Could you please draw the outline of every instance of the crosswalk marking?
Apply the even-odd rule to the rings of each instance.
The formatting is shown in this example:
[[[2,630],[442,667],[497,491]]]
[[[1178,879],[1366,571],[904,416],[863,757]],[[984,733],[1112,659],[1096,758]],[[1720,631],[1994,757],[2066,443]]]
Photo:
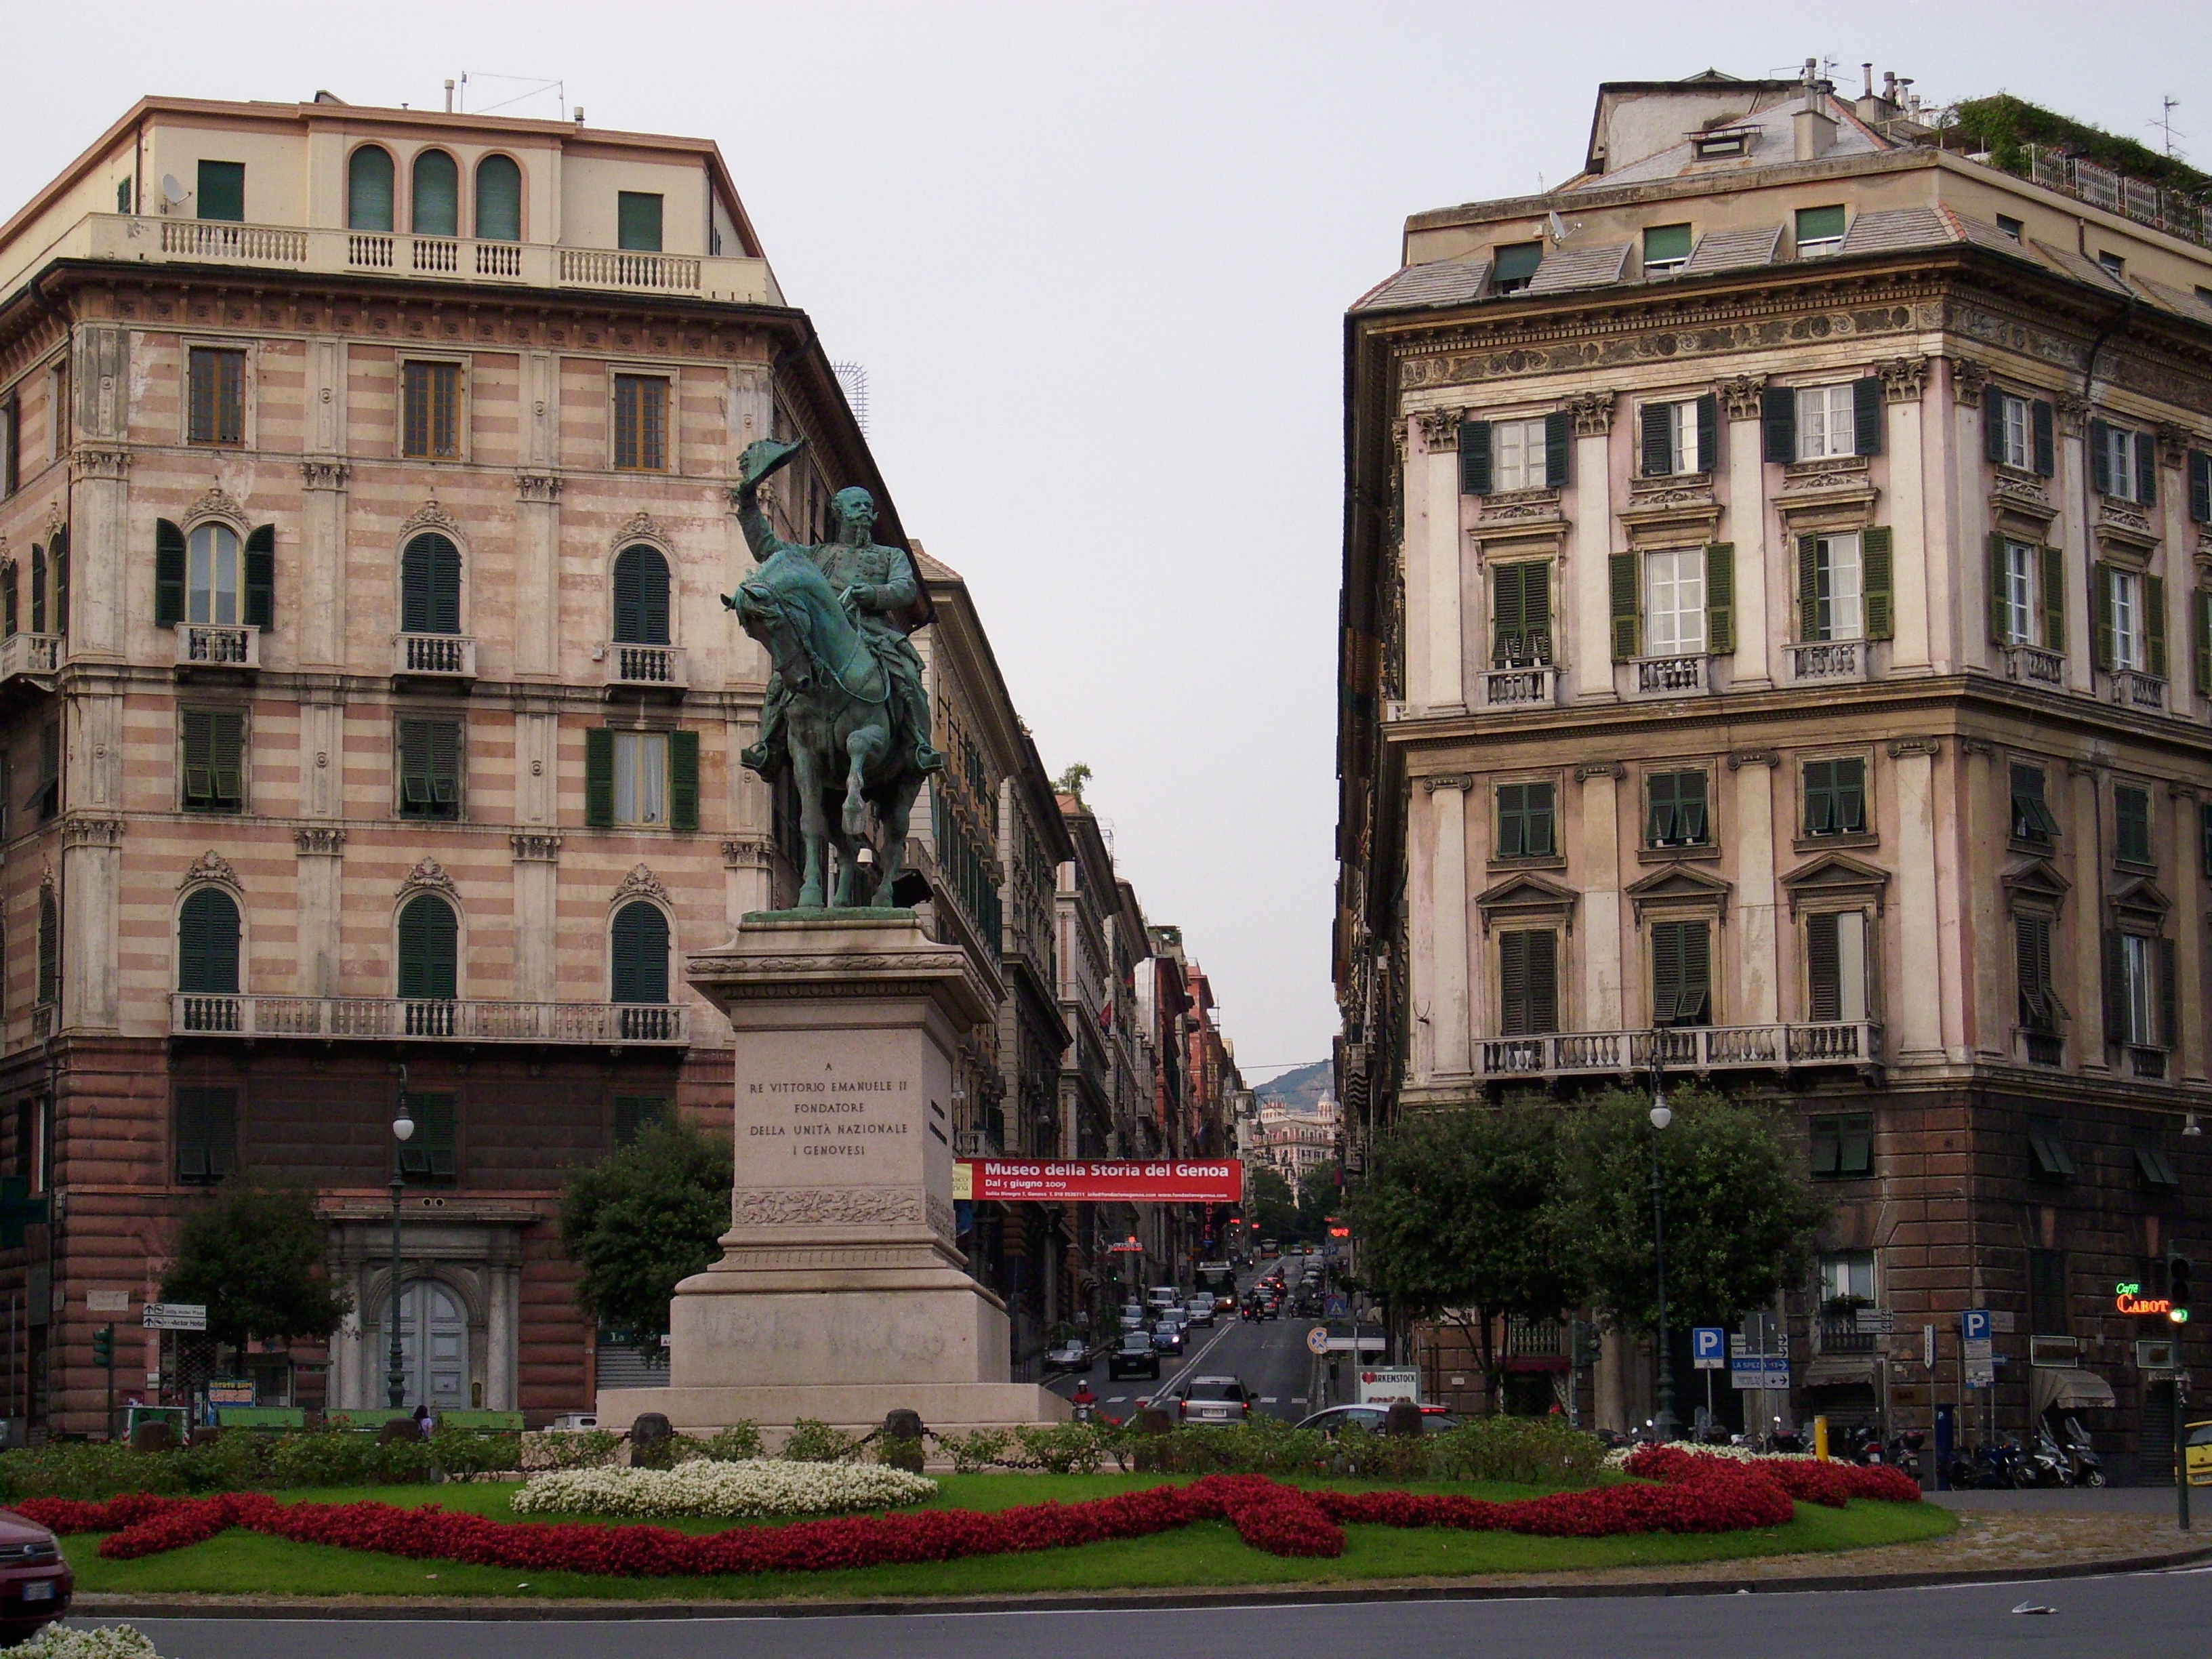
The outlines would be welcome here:
[[[1108,1397],[1107,1403],[1125,1403],[1127,1398],[1127,1396],[1116,1395]]]
[[[1279,1403],[1279,1396],[1261,1396],[1260,1403],[1266,1405]]]

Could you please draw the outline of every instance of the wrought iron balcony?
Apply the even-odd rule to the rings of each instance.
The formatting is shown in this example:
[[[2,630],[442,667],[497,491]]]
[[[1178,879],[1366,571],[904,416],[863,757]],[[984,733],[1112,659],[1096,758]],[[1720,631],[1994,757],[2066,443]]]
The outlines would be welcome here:
[[[612,642],[604,647],[605,684],[610,688],[650,690],[681,693],[688,685],[687,656],[684,648],[664,645]]]
[[[59,635],[18,633],[0,641],[0,681],[22,677],[46,677],[58,673],[64,641]]]
[[[682,1004],[595,1004],[371,998],[321,998],[176,993],[172,995],[172,1034],[247,1038],[433,1041],[580,1044],[680,1046],[689,1042],[689,1006]]]
[[[1838,1316],[1822,1315],[1814,1322],[1815,1349],[1818,1353],[1840,1356],[1875,1354],[1879,1337],[1873,1329],[1861,1330],[1856,1313]]]
[[[1478,1040],[1475,1073],[1482,1078],[1534,1079],[1578,1076],[1632,1075],[1650,1069],[1656,1039],[1665,1068],[1698,1075],[1732,1071],[1784,1072],[1798,1067],[1845,1066],[1864,1069],[1879,1063],[1882,1027],[1871,1021],[1727,1027],[1679,1027],[1656,1033],[1648,1030],[1559,1034]]]
[[[457,635],[402,633],[395,635],[395,674],[406,677],[459,682],[473,681],[476,677],[476,641],[472,637]]]
[[[2007,678],[2019,683],[2043,685],[2054,689],[2063,689],[2065,661],[2063,653],[2020,642],[2005,647],[2005,665]]]
[[[1791,659],[1793,680],[1796,683],[1864,681],[1869,676],[1868,642],[1854,640],[1792,644],[1787,647]]]
[[[221,669],[255,672],[259,668],[259,628],[252,626],[183,623],[174,626],[176,666],[181,669]]]

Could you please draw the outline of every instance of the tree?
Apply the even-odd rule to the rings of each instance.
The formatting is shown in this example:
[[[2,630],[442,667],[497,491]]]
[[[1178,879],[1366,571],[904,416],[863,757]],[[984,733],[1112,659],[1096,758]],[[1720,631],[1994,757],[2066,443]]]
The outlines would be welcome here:
[[[335,1331],[352,1306],[349,1296],[322,1274],[329,1238],[328,1225],[316,1215],[311,1194],[298,1188],[260,1188],[226,1184],[185,1218],[174,1263],[161,1280],[164,1300],[206,1305],[209,1336],[220,1344],[242,1348],[251,1340],[323,1340]]]
[[[1595,1302],[1620,1327],[1649,1332],[1656,1327],[1656,1290],[1651,1171],[1655,1134],[1662,1182],[1669,1325],[1727,1325],[1802,1275],[1826,1209],[1773,1113],[1702,1088],[1681,1085],[1667,1092],[1674,1119],[1663,1132],[1650,1127],[1649,1096],[1626,1089],[1608,1090],[1576,1115],[1568,1148],[1573,1246],[1588,1267]]]
[[[1055,793],[1071,796],[1080,806],[1083,803],[1083,788],[1093,775],[1091,768],[1081,763],[1075,763],[1067,767],[1054,783]]]
[[[1510,1316],[1530,1321],[1557,1318],[1579,1294],[1578,1252],[1567,1233],[1562,1193],[1560,1108],[1517,1100],[1498,1107],[1471,1106],[1409,1117],[1377,1146],[1352,1203],[1364,1274],[1400,1313],[1448,1322],[1462,1330],[1483,1372],[1493,1409],[1502,1407],[1505,1358],[1497,1340],[1499,1323]]]
[[[1302,1242],[1321,1243],[1327,1238],[1328,1216],[1335,1211],[1340,1200],[1337,1164],[1333,1161],[1310,1166],[1300,1177],[1297,1204],[1297,1235]]]
[[[719,1238],[730,1224],[734,1153],[728,1139],[673,1121],[647,1125],[630,1144],[569,1176],[561,1203],[560,1226],[564,1250],[583,1267],[577,1298],[585,1311],[605,1323],[629,1329],[641,1338],[662,1334],[669,1329],[669,1305],[678,1282],[720,1259]]]
[[[1283,1176],[1272,1168],[1259,1165],[1251,1170],[1249,1202],[1254,1226],[1258,1237],[1281,1242],[1297,1238],[1300,1222],[1297,1197]]]

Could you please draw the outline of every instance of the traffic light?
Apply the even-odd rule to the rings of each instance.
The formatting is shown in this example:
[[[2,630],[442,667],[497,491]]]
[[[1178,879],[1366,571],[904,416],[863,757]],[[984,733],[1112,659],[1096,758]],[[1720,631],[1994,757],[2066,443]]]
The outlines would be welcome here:
[[[2169,1255],[2166,1265],[2167,1296],[2170,1304],[2168,1317],[2175,1324],[2187,1323],[2191,1316],[2191,1264],[2187,1258],[2177,1254]]]
[[[112,1368],[114,1362],[114,1347],[115,1328],[112,1325],[106,1325],[95,1331],[93,1340],[93,1361],[96,1367]]]

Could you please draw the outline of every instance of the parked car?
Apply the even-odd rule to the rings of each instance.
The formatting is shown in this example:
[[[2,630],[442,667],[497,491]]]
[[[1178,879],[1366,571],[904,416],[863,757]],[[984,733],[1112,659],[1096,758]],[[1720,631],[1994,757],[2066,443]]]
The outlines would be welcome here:
[[[1333,1435],[1348,1426],[1372,1433],[1382,1433],[1389,1408],[1380,1404],[1366,1405],[1349,1404],[1328,1407],[1297,1422],[1298,1429],[1319,1429]],[[1459,1419],[1441,1406],[1425,1405],[1420,1407],[1424,1432],[1439,1433],[1457,1426]]]
[[[1043,1370],[1048,1373],[1087,1371],[1096,1357],[1089,1344],[1079,1339],[1074,1339],[1048,1350],[1043,1357]]]
[[[75,1580],[52,1531],[9,1510],[0,1510],[0,1644],[10,1646],[27,1639],[41,1627],[70,1611]]]
[[[2212,1486],[2212,1421],[2201,1421],[2187,1425],[2185,1444],[2185,1469],[2190,1486]]]
[[[1172,1393],[1178,1420],[1187,1423],[1224,1423],[1249,1421],[1255,1397],[1237,1377],[1228,1376],[1202,1376],[1179,1385]]]
[[[1140,1330],[1124,1334],[1108,1358],[1109,1377],[1114,1381],[1138,1376],[1157,1381],[1161,1376],[1160,1362],[1152,1335]]]

